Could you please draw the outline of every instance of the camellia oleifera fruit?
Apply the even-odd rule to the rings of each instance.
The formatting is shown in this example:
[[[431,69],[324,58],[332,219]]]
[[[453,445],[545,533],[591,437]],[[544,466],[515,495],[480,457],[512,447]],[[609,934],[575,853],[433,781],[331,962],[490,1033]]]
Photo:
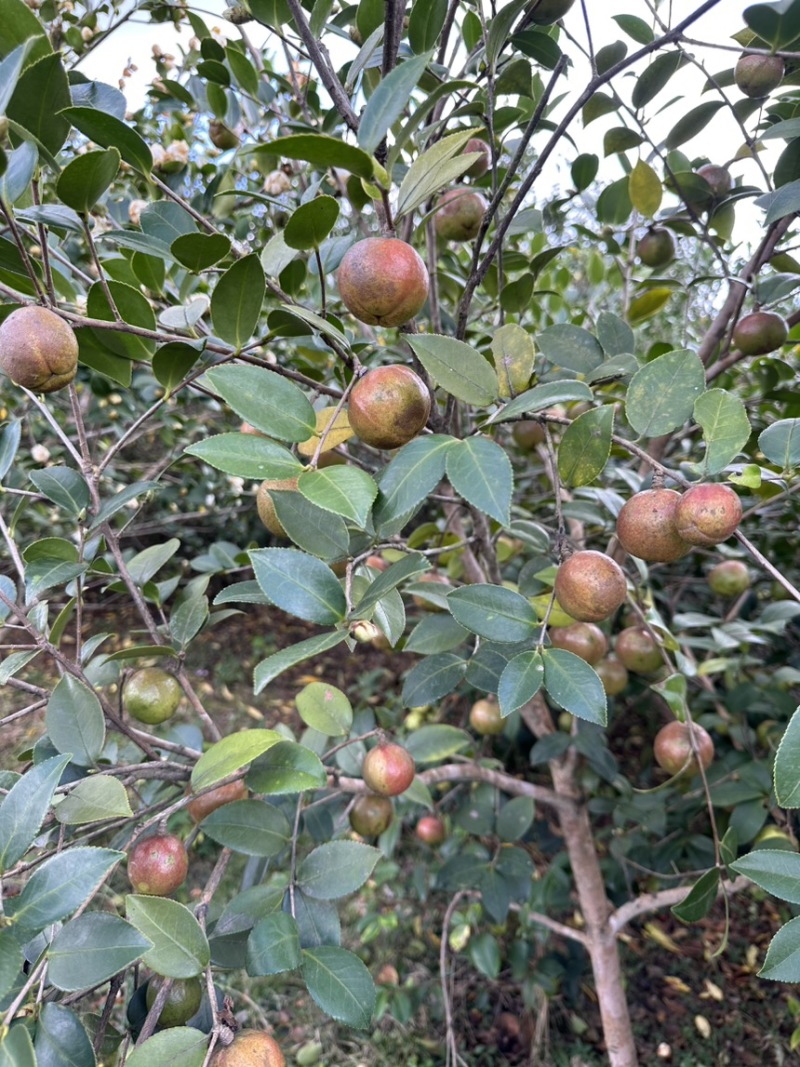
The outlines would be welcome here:
[[[732,181],[730,173],[725,167],[714,164],[707,164],[699,167],[696,173],[705,180],[710,187],[714,198],[721,199],[727,195],[730,191],[732,186]]]
[[[429,814],[421,817],[418,821],[415,828],[415,833],[418,839],[431,846],[437,846],[441,844],[446,840],[447,834],[447,829],[443,820],[437,815]]]
[[[266,479],[259,486],[256,496],[256,504],[260,520],[267,530],[279,537],[286,537],[286,532],[277,515],[271,491],[296,491],[298,482],[296,477],[287,479]]]
[[[516,444],[524,451],[532,451],[546,440],[544,426],[537,420],[530,419],[514,422],[512,430],[512,436]]]
[[[675,511],[675,524],[679,535],[691,545],[710,546],[726,540],[736,531],[742,516],[742,506],[738,495],[729,487],[720,483],[702,483],[693,486],[683,493]]]
[[[384,797],[396,796],[405,792],[412,783],[415,773],[415,765],[413,757],[403,746],[390,742],[382,742],[367,752],[362,765],[362,777],[369,790]]]
[[[739,560],[726,560],[712,567],[707,576],[707,581],[710,588],[715,594],[726,597],[738,596],[749,588],[751,580],[749,571],[745,563]]]
[[[395,449],[407,443],[419,434],[427,422],[431,407],[430,391],[420,377],[409,367],[402,365],[391,365],[372,369],[362,376],[351,389],[348,405],[348,418],[352,429],[363,443],[379,449]]]
[[[555,595],[562,609],[575,620],[586,622],[599,622],[613,614],[624,602],[627,592],[626,579],[620,566],[610,556],[595,550],[583,550],[575,553],[560,565],[555,581]]]
[[[416,315],[422,308],[427,298],[429,283],[428,272],[422,259],[411,245],[397,238],[373,237],[356,242],[345,254],[338,269],[338,284],[341,297],[347,307],[356,318],[367,324],[388,327],[401,325]]]
[[[787,322],[780,316],[772,312],[757,311],[742,317],[738,322],[733,332],[733,344],[744,355],[761,355],[777,350],[787,341],[789,329]]]
[[[243,780],[238,780],[218,786],[211,790],[195,797],[187,806],[187,811],[194,822],[199,823],[215,810],[229,803],[247,798],[248,790]]]
[[[158,1017],[157,1026],[159,1030],[183,1025],[197,1013],[201,1005],[203,987],[198,977],[186,979],[173,979],[167,994],[167,999]],[[160,978],[154,978],[149,981],[146,992],[146,1004],[148,1012],[152,1007],[164,981]]]
[[[130,675],[124,684],[122,692],[122,702],[124,710],[133,718],[140,722],[151,725],[160,723],[170,718],[178,708],[183,693],[180,684],[174,675],[158,667],[146,667],[136,671]]]
[[[679,534],[675,524],[675,514],[682,495],[673,489],[661,488],[641,491],[629,499],[623,506],[617,518],[616,533],[621,546],[632,555],[649,562],[672,562],[687,554],[692,548]]]
[[[226,1047],[217,1049],[211,1060],[210,1067],[285,1067],[285,1059],[277,1041],[264,1031],[246,1029],[237,1033],[232,1043]]]
[[[691,774],[696,773],[700,764],[706,770],[713,760],[715,751],[712,738],[700,724],[674,721],[659,729],[654,741],[654,757],[659,766],[673,776],[680,773]]]
[[[639,674],[650,674],[658,670],[664,663],[659,643],[645,627],[630,627],[621,631],[617,638],[615,645],[615,652],[618,659],[628,671]]]
[[[167,833],[157,833],[146,838],[141,839],[129,850],[127,868],[128,876],[135,893],[157,896],[167,896],[179,888],[185,880],[188,872],[188,856],[182,840],[175,835]]]
[[[675,257],[676,251],[675,241],[670,231],[662,227],[653,227],[637,242],[637,255],[643,264],[651,268],[656,268],[664,266],[671,262]]]
[[[615,657],[609,656],[597,663],[594,668],[600,679],[607,696],[616,696],[625,690],[629,683],[629,674],[627,668]]]
[[[577,622],[565,627],[551,627],[548,633],[552,646],[571,652],[592,665],[598,663],[606,654],[608,650],[608,642],[604,633],[596,624],[589,622]]]
[[[471,707],[469,715],[470,726],[480,735],[487,736],[497,735],[503,732],[505,721],[501,714],[498,702],[493,696],[476,700]]]
[[[364,837],[375,837],[383,833],[392,823],[394,812],[392,801],[388,796],[373,794],[362,794],[356,798],[349,812],[349,821],[352,828],[355,832]]]
[[[479,153],[481,157],[474,161],[464,174],[472,178],[478,178],[485,174],[488,170],[490,165],[490,149],[488,144],[480,138],[470,138],[467,142],[463,150],[463,154],[470,154]]]
[[[76,376],[78,359],[78,343],[76,335],[68,323],[53,311],[38,305],[31,305],[16,309],[0,323],[0,369],[16,384],[34,392],[49,393],[67,386]]]
[[[781,57],[770,55],[744,54],[739,58],[734,69],[734,80],[737,86],[743,94],[751,98],[758,99],[765,97],[779,85],[783,79],[785,71],[784,61]]]
[[[573,6],[574,0],[538,0],[533,6],[529,14],[530,21],[539,25],[549,25],[561,19]]]
[[[475,239],[488,206],[483,196],[477,191],[462,186],[447,191],[440,198],[434,220],[437,235],[445,240],[464,241]]]

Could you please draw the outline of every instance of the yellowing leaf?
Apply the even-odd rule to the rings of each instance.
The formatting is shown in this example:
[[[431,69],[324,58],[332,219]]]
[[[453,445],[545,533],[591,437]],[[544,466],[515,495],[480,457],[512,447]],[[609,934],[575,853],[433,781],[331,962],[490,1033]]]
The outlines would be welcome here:
[[[665,287],[656,287],[645,292],[632,301],[628,313],[628,319],[630,323],[635,324],[642,322],[658,313],[667,302],[672,294],[672,290]]]
[[[653,217],[661,205],[663,193],[662,184],[655,171],[644,160],[639,160],[632,171],[629,178],[629,195],[634,208],[646,217]]]
[[[499,397],[506,398],[519,394],[527,389],[534,369],[535,347],[532,336],[518,324],[510,323],[501,327],[495,332],[491,348],[497,372]]]
[[[645,924],[644,928],[645,934],[662,947],[676,954],[681,954],[681,950],[674,940],[657,925],[653,921]]]
[[[302,456],[312,457],[315,453],[321,437],[327,430],[321,451],[325,452],[334,449],[354,435],[350,426],[346,409],[337,412],[335,407],[329,407],[316,412],[316,433],[298,445],[298,450]]]

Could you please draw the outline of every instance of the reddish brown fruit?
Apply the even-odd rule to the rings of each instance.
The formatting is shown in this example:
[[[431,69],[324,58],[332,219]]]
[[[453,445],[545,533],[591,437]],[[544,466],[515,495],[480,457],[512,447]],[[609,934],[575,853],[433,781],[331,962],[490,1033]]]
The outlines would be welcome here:
[[[524,451],[532,451],[538,446],[544,443],[546,436],[543,425],[539,422],[535,420],[521,420],[514,423],[512,431],[512,436],[517,445]]]
[[[231,1045],[216,1051],[212,1059],[209,1067],[285,1067],[285,1059],[277,1042],[266,1032],[246,1029],[237,1033]]]
[[[408,789],[414,779],[415,767],[413,758],[407,750],[398,744],[383,742],[367,752],[362,765],[362,776],[365,783],[371,791],[385,797],[400,795]]]
[[[704,769],[708,768],[713,760],[715,752],[712,739],[708,732],[699,724],[682,722],[675,720],[662,727],[658,732],[654,741],[654,757],[659,766],[673,776],[680,773],[693,774],[698,771],[698,761]]]
[[[408,367],[401,365],[392,365],[371,369],[359,379],[351,391],[348,406],[348,419],[353,430],[364,443],[380,449],[395,449],[407,443],[419,434],[427,422],[431,406],[430,392],[420,377]]]
[[[475,160],[464,175],[474,178],[478,178],[485,174],[489,168],[490,164],[490,149],[488,144],[480,138],[472,138],[466,143],[463,153],[467,154],[480,153],[480,158]]]
[[[619,542],[626,551],[640,559],[650,562],[671,562],[680,558],[690,551],[691,546],[679,536],[675,523],[675,511],[681,499],[681,494],[671,489],[649,489],[638,493],[624,503],[617,520],[616,531]]]
[[[592,665],[598,663],[608,651],[608,642],[604,633],[596,624],[589,622],[577,622],[565,627],[552,627],[549,632],[550,641],[553,647],[569,651]]]
[[[487,204],[483,196],[476,191],[461,186],[445,192],[440,198],[434,220],[437,235],[445,240],[462,241],[472,240],[476,237],[487,208]]]
[[[778,349],[787,341],[789,329],[787,322],[780,316],[771,312],[758,311],[747,315],[740,319],[733,332],[733,344],[743,355],[763,355]]]
[[[366,565],[379,571],[386,571],[391,564],[381,556],[377,555],[371,555],[365,561]]]
[[[213,119],[209,124],[209,137],[213,145],[218,149],[223,151],[238,147],[240,139],[237,133],[229,128],[221,120]]]
[[[14,311],[0,323],[0,369],[16,384],[38,393],[50,393],[65,387],[76,376],[78,357],[78,340],[72,328],[57,313],[38,305],[29,305]]]
[[[392,802],[388,796],[364,794],[357,797],[350,809],[349,816],[350,825],[355,832],[364,837],[375,837],[380,835],[390,826],[393,819],[394,811]]]
[[[728,539],[736,531],[742,516],[742,503],[735,491],[722,483],[702,483],[693,486],[683,493],[675,513],[675,522],[679,535],[690,544],[708,546],[717,544]]]
[[[388,985],[395,986],[399,985],[400,979],[399,974],[395,966],[391,964],[383,964],[375,978],[376,985]]]
[[[639,241],[637,245],[637,255],[643,264],[651,268],[663,267],[675,258],[676,248],[674,239],[670,231],[662,227],[652,227]]]
[[[135,893],[158,896],[167,896],[182,885],[188,873],[188,856],[182,840],[177,836],[166,833],[159,833],[137,841],[128,854],[128,876]]]
[[[664,661],[658,643],[649,631],[642,627],[631,627],[624,630],[618,635],[615,646],[616,656],[627,670],[640,674],[650,674],[656,671],[662,666]]]
[[[430,814],[421,817],[417,823],[415,833],[418,839],[431,846],[435,847],[443,843],[447,836],[447,830],[444,822],[440,817]]]
[[[749,570],[744,562],[737,560],[727,560],[718,564],[709,571],[707,578],[708,585],[715,594],[726,597],[738,596],[749,588],[751,581]]]
[[[625,666],[616,657],[609,657],[602,660],[595,666],[595,670],[599,677],[608,696],[616,696],[625,690],[629,682],[629,674]]]
[[[737,62],[734,71],[734,81],[742,93],[750,98],[759,99],[769,95],[783,80],[786,65],[781,57],[765,55],[742,55]]]
[[[706,164],[698,169],[696,173],[705,180],[710,187],[714,198],[721,199],[730,192],[732,184],[731,176],[728,170],[724,167],[712,164]]]
[[[194,822],[199,823],[215,810],[229,803],[247,798],[248,790],[243,780],[239,780],[219,786],[193,799],[187,806],[187,811]]]
[[[446,577],[437,571],[429,571],[415,577],[414,582],[423,584],[430,583],[447,587],[442,593],[449,592],[452,587],[450,583]],[[431,612],[439,612],[447,610],[438,604],[418,594],[412,594],[412,602],[419,608]]]
[[[259,517],[262,523],[270,532],[279,537],[286,537],[286,533],[277,515],[273,500],[270,494],[270,490],[287,491],[296,491],[298,483],[296,477],[287,479],[268,479],[262,482],[257,491],[256,501]]]
[[[428,292],[429,278],[424,262],[412,246],[396,238],[375,237],[362,240],[351,246],[341,261],[338,273],[338,282],[341,298],[354,316],[364,323],[387,327],[401,325],[416,315],[424,305]]]
[[[499,705],[495,697],[488,697],[477,700],[470,709],[469,718],[470,725],[479,735],[486,736],[498,735],[503,731],[505,722],[500,712]]]
[[[578,551],[560,566],[555,581],[555,594],[562,609],[574,619],[586,622],[597,622],[607,618],[615,612],[625,600],[627,589],[624,573],[615,561],[603,553],[592,550]]]

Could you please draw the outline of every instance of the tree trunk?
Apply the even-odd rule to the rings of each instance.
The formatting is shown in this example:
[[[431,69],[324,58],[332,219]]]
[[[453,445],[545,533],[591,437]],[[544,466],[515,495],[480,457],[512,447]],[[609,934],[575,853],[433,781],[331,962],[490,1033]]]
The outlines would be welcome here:
[[[608,922],[613,909],[607,895],[587,810],[580,797],[575,778],[576,754],[572,749],[564,758],[552,761],[550,765],[554,789],[557,794],[573,801],[573,807],[559,811],[559,823],[569,857],[578,898],[585,925],[588,947],[601,1016],[604,1038],[611,1067],[637,1067],[638,1062],[624,987],[616,934]],[[543,697],[538,694],[522,711],[523,717],[536,736],[541,737],[554,732],[552,718]]]

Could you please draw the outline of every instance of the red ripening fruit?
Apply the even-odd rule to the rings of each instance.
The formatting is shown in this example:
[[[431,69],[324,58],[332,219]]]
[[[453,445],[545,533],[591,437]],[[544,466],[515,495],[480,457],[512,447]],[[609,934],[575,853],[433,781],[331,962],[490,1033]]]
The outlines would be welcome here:
[[[630,498],[623,506],[617,519],[616,533],[621,546],[632,555],[649,562],[672,562],[687,554],[691,549],[690,545],[680,537],[675,525],[675,512],[682,495],[675,490],[662,488],[642,491]]]
[[[787,341],[789,330],[787,322],[780,316],[771,312],[758,311],[747,315],[739,320],[733,332],[733,344],[743,355],[763,355],[778,349]]]
[[[287,537],[286,532],[278,517],[271,491],[297,491],[298,478],[289,478],[287,479],[266,479],[259,485],[256,496],[256,504],[259,517],[263,525],[274,535],[280,537]]]
[[[627,670],[640,674],[650,674],[656,671],[662,666],[664,661],[660,650],[660,646],[651,633],[643,627],[630,627],[625,629],[618,635],[615,646],[616,656]]]
[[[348,404],[348,419],[353,432],[366,444],[379,449],[394,449],[402,446],[417,436],[427,423],[431,407],[430,391],[420,377],[409,367],[402,365],[391,365],[374,368],[359,378],[350,393]]]
[[[479,138],[471,138],[467,142],[463,150],[463,154],[469,154],[480,153],[480,158],[476,159],[465,172],[465,175],[472,178],[479,178],[486,173],[490,165],[490,149],[488,144],[483,140]]]
[[[447,836],[447,830],[444,821],[438,816],[430,814],[421,817],[417,823],[415,829],[415,833],[418,839],[427,844],[433,847],[437,846],[443,843]]]
[[[581,658],[591,665],[598,663],[606,654],[608,650],[608,642],[604,633],[596,624],[587,622],[577,622],[565,627],[552,627],[549,631],[549,637],[553,647],[569,651]]]
[[[355,832],[364,837],[376,837],[383,833],[392,824],[394,813],[393,805],[389,797],[373,794],[362,794],[355,799],[349,813],[349,821],[352,828]]]
[[[627,585],[623,571],[613,559],[605,554],[594,550],[583,550],[575,553],[561,564],[557,573],[554,587],[555,595],[562,609],[574,619],[586,622],[598,622],[609,617],[621,606],[627,594]]]
[[[199,823],[215,810],[229,803],[247,798],[248,790],[243,780],[239,779],[219,786],[194,798],[187,806],[187,811],[194,822]]]
[[[371,791],[385,797],[400,795],[408,789],[415,777],[415,764],[412,756],[406,749],[396,743],[382,742],[367,752],[362,765],[362,778]]]
[[[738,495],[729,487],[720,483],[701,483],[693,486],[683,493],[675,512],[675,522],[679,535],[692,545],[711,546],[726,540],[736,531],[742,516],[742,506]]]
[[[739,560],[726,560],[713,567],[707,575],[707,581],[711,591],[720,596],[731,597],[739,595],[747,590],[751,583],[750,573],[745,563]]]
[[[505,721],[501,714],[498,702],[493,696],[477,700],[470,709],[469,718],[470,725],[479,735],[486,736],[498,735],[503,732]]]
[[[675,720],[662,727],[658,732],[654,741],[654,757],[659,766],[673,776],[681,773],[692,774],[698,771],[698,759],[703,768],[707,769],[713,760],[715,751],[712,738],[703,727],[695,723],[680,722]]]
[[[627,669],[617,658],[610,656],[600,661],[594,668],[600,679],[607,696],[616,696],[625,690],[629,682],[629,674]]]
[[[188,872],[188,856],[182,840],[175,835],[167,833],[158,833],[138,841],[129,851],[127,867],[128,876],[135,893],[158,896],[167,896],[179,888],[185,880]]]
[[[411,245],[396,238],[372,237],[356,242],[345,254],[338,269],[338,282],[340,295],[346,306],[356,318],[367,324],[388,327],[401,325],[416,315],[422,308],[427,298],[429,283],[428,272],[422,259]]]

